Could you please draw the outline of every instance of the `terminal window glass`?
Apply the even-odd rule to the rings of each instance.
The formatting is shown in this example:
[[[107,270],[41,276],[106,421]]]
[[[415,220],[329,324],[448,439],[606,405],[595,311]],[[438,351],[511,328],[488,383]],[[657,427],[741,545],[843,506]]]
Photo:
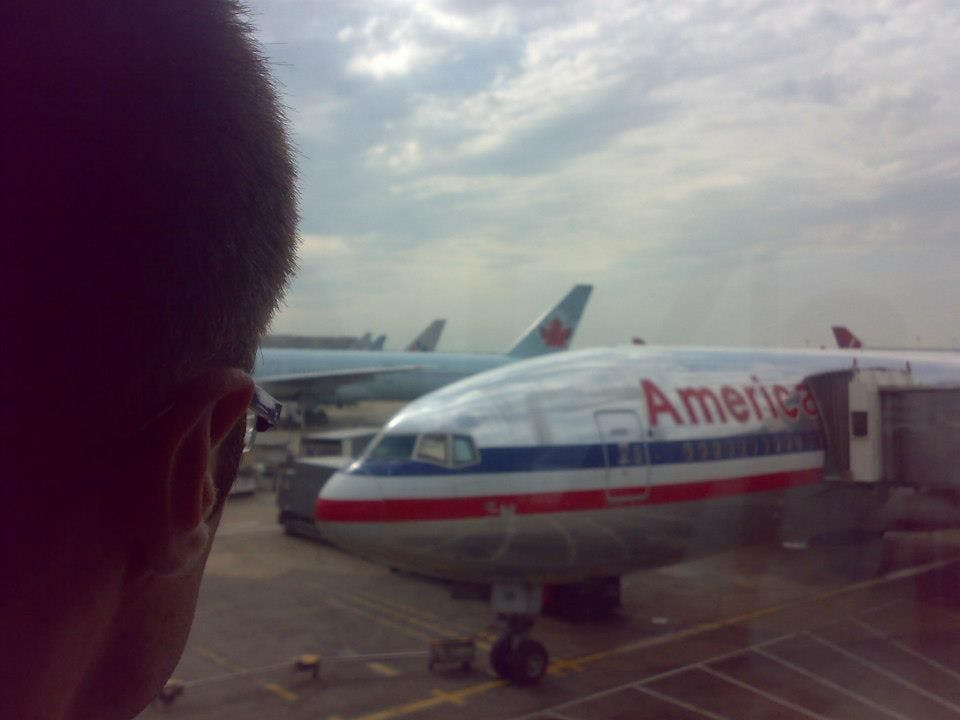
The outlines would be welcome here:
[[[336,456],[341,454],[341,443],[339,440],[321,439],[304,439],[301,446],[303,454],[307,456]]]
[[[447,463],[447,439],[446,435],[436,434],[425,434],[420,439],[416,454],[416,458],[420,459],[443,464]]]
[[[352,457],[359,457],[364,451],[373,438],[371,434],[370,436],[361,436],[353,439],[352,443],[351,454]]]
[[[385,435],[378,444],[374,447],[369,456],[370,459],[378,459],[382,460],[393,459],[405,459],[411,457],[416,440],[416,436],[411,434],[398,434],[394,435]]]
[[[473,442],[471,438],[464,436],[454,436],[452,443],[452,453],[454,465],[460,466],[474,463],[479,459]]]

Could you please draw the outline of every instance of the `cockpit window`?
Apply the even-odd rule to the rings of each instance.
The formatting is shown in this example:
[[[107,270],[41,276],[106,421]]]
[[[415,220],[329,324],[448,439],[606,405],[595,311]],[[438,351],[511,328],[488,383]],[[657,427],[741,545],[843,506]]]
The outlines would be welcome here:
[[[388,434],[383,436],[379,443],[369,452],[368,459],[389,460],[409,459],[412,455],[417,436],[412,434]]]
[[[425,434],[420,437],[416,452],[416,458],[418,459],[441,464],[447,464],[447,436],[442,434]]]
[[[480,459],[472,439],[468,436],[455,435],[452,440],[452,451],[453,465],[460,466],[471,464],[476,462]]]

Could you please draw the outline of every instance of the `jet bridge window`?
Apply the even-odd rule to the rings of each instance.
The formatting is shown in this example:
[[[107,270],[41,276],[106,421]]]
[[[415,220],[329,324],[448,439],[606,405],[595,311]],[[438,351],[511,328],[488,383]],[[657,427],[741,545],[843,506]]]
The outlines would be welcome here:
[[[447,445],[447,436],[443,434],[425,434],[420,436],[415,454],[415,459],[446,465],[448,464]]]
[[[452,439],[452,454],[454,466],[460,467],[478,462],[479,456],[473,441],[469,436],[455,435]]]
[[[387,434],[382,437],[380,442],[369,452],[368,459],[385,460],[395,460],[408,459],[412,456],[417,437],[415,434]]]

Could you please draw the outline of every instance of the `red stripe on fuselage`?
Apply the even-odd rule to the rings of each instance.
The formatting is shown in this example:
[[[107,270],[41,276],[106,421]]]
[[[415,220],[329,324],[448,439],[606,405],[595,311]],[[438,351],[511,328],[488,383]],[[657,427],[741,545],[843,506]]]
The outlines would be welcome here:
[[[822,476],[822,468],[809,469],[678,484],[648,486],[649,494],[638,498],[648,487],[579,490],[561,492],[462,497],[396,498],[381,500],[317,499],[314,513],[318,520],[330,522],[393,522],[455,520],[495,516],[507,511],[518,515],[599,510],[609,506],[642,505],[698,501],[745,494],[786,489],[819,481]]]

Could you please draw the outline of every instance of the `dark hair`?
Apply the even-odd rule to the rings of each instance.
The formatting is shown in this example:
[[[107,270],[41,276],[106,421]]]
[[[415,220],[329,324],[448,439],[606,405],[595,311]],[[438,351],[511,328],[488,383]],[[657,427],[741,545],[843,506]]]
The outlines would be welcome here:
[[[227,0],[47,1],[8,6],[0,31],[0,296],[2,365],[13,386],[0,389],[5,404],[56,398],[62,404],[101,399],[123,414],[153,407],[190,376],[219,363],[250,368],[258,342],[295,266],[295,175],[281,111],[261,55],[237,3]]]

